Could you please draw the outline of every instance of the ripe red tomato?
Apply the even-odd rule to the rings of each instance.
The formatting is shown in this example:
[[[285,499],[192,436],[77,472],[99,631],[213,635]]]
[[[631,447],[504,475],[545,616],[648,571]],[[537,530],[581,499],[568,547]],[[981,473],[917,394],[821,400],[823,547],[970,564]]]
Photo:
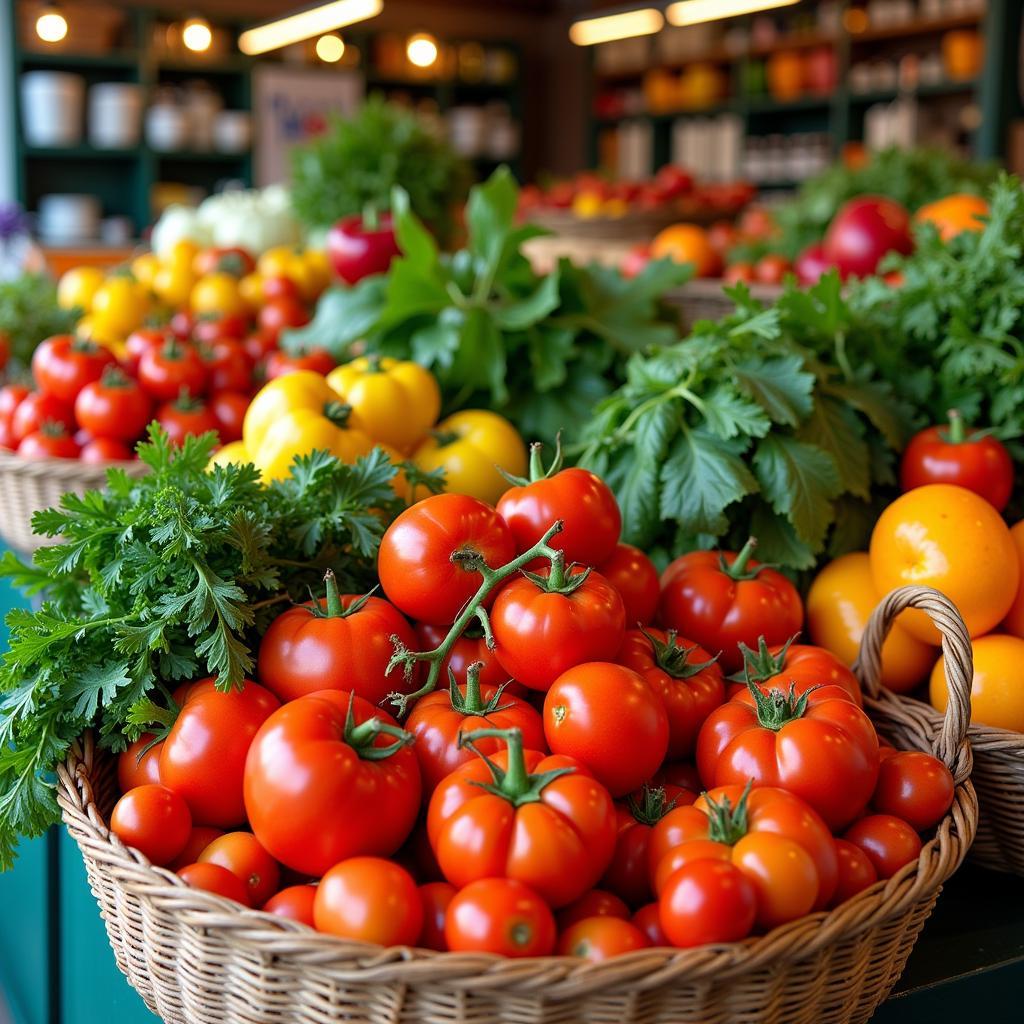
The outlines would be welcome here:
[[[965,425],[958,411],[950,410],[948,426],[929,427],[915,435],[904,450],[900,468],[901,487],[904,492],[929,484],[951,484],[964,487],[980,495],[1001,512],[1008,505],[1014,482],[1014,465],[1009,453],[1002,443],[988,434],[981,434]]]
[[[858,820],[848,829],[843,838],[859,848],[868,856],[880,879],[888,879],[897,873],[904,865],[917,860],[922,848],[921,838],[907,822],[888,814],[867,815]]]
[[[102,464],[113,461],[130,461],[133,457],[133,452],[124,442],[108,438],[101,438],[89,439],[81,448],[79,457],[82,462],[92,464]]]
[[[30,391],[26,387],[14,384],[8,384],[0,387],[0,425],[11,426],[14,413],[23,400],[28,397]]]
[[[821,277],[832,269],[834,265],[831,259],[827,256],[823,245],[819,243],[807,246],[796,258],[794,265],[794,270],[800,284],[806,287],[816,284]]]
[[[728,284],[733,284],[741,282],[750,283],[755,280],[755,273],[754,264],[747,261],[737,261],[729,264],[725,269],[723,275],[723,281]]]
[[[803,623],[803,608],[797,589],[784,575],[750,557],[754,547],[752,540],[737,554],[698,550],[677,559],[663,572],[659,614],[660,624],[699,644],[714,655],[721,651],[721,664],[728,674],[744,667],[739,642],[756,649],[760,635],[764,636],[769,646],[782,645],[800,631]]]
[[[80,448],[62,425],[47,423],[41,428],[23,438],[16,451],[23,459],[42,460],[52,458],[78,459]]]
[[[255,270],[255,262],[252,255],[245,248],[235,247],[213,247],[200,250],[194,259],[192,269],[197,277],[218,272],[227,273],[240,278],[247,275]]]
[[[872,862],[861,848],[844,839],[835,839],[838,868],[838,883],[829,906],[837,906],[873,885],[878,879],[878,875]]]
[[[757,911],[756,893],[751,880],[730,861],[705,859],[692,861],[680,868],[668,879],[659,901],[659,918],[663,932],[671,945],[684,948],[712,943],[735,942],[746,938],[753,929]]]
[[[791,268],[788,260],[781,255],[769,253],[759,259],[754,266],[754,280],[759,283],[771,285],[781,285],[785,275]]]
[[[593,962],[601,962],[623,954],[648,947],[647,937],[632,922],[614,917],[598,916],[579,921],[564,931],[559,940],[557,950],[559,955],[578,957]]]
[[[277,342],[276,338],[264,331],[256,330],[245,337],[242,343],[250,362],[254,367],[262,363],[269,354],[277,348]]]
[[[448,908],[457,894],[456,888],[448,882],[431,882],[420,886],[418,890],[423,911],[423,925],[416,946],[443,952],[449,950],[445,934],[445,925]]]
[[[7,450],[14,450],[15,447],[10,426],[7,422],[0,420],[0,449]]]
[[[249,327],[249,323],[245,316],[237,314],[213,316],[203,315],[197,318],[192,329],[191,338],[202,345],[209,345],[218,341],[226,339],[241,341],[247,334]]]
[[[167,866],[170,870],[177,871],[181,868],[198,862],[201,854],[214,840],[225,834],[221,829],[205,826],[193,826],[183,849]]]
[[[116,365],[116,360],[110,351],[90,341],[65,334],[48,338],[39,344],[32,356],[32,374],[40,390],[66,403],[72,404],[83,387],[89,382],[98,380],[107,366]]]
[[[467,681],[468,665],[480,663],[479,681],[482,686],[498,687],[509,682],[509,676],[487,645],[482,629],[475,623],[471,623],[464,633],[456,640],[447,657],[441,661],[440,679],[446,682],[449,678],[449,668],[454,675],[456,681],[460,686]],[[414,628],[420,643],[420,650],[434,650],[446,639],[449,627],[417,622]],[[507,692],[526,692],[524,687],[509,687]]]
[[[242,881],[246,889],[248,906],[261,907],[278,889],[280,878],[280,870],[276,862],[251,833],[238,831],[229,833],[214,839],[199,855],[198,862],[218,864],[228,869]]]
[[[177,870],[177,875],[192,887],[202,889],[247,906],[247,895],[244,884],[229,870],[217,864],[195,863],[183,867]]]
[[[632,916],[631,921],[645,936],[650,946],[655,947],[669,947],[670,943],[661,926],[659,910],[659,905],[656,901],[645,905],[637,910]]]
[[[478,879],[504,877],[517,879],[533,887],[553,908],[571,903],[595,884],[607,867],[614,849],[616,826],[614,806],[607,792],[580,762],[564,757],[551,757],[534,750],[523,751],[521,734],[516,730],[481,730],[504,739],[510,748],[491,757],[491,764],[480,758],[459,768],[439,784],[430,800],[427,815],[428,834],[442,872],[448,880],[460,888]],[[465,734],[465,739],[485,738],[478,733]]]
[[[621,665],[596,661],[575,666],[559,676],[548,691],[543,710],[545,735],[552,753],[572,756],[587,765],[597,779],[615,796],[622,796],[638,788],[651,777],[664,760],[668,742],[668,718],[662,700],[638,673]]]
[[[152,414],[152,402],[137,382],[127,376],[120,368],[113,367],[104,371],[100,379],[89,382],[80,390],[74,404],[75,414],[79,425],[95,438],[103,437],[131,443],[144,432]]]
[[[207,376],[207,387],[212,392],[226,391],[247,392],[251,389],[253,365],[240,340],[229,338],[220,338],[205,346],[199,348],[199,353],[205,364]]]
[[[613,858],[602,880],[605,886],[632,907],[638,907],[651,899],[652,892],[648,850],[653,828],[671,809],[663,789],[645,785],[638,796],[632,795],[625,806],[617,805],[618,832]],[[560,926],[564,929],[567,925],[560,920]]]
[[[536,543],[556,521],[561,521],[565,527],[548,542],[553,549],[564,551],[566,564],[579,563],[593,568],[611,557],[619,540],[622,525],[621,514],[614,495],[606,483],[594,474],[581,468],[561,469],[560,451],[546,476],[542,470],[539,447],[531,447],[531,481],[511,488],[498,501],[497,510],[509,525],[515,538],[517,553],[525,552]]]
[[[192,826],[189,810],[181,796],[161,784],[145,784],[129,791],[119,799],[112,812],[110,822],[111,831],[126,845],[137,849],[156,865],[165,865],[175,858],[185,846]]]
[[[279,339],[281,332],[288,329],[302,326],[309,322],[310,314],[302,303],[293,298],[282,297],[268,301],[259,311],[258,316],[259,328],[274,337]]]
[[[314,902],[314,919],[317,930],[345,938],[387,946],[411,946],[415,944],[423,927],[423,909],[415,881],[403,867],[382,858],[369,856],[357,856],[342,861],[326,872],[318,886]]]
[[[445,926],[445,933],[448,949],[454,952],[488,952],[507,957],[533,957],[550,955],[554,951],[556,936],[554,917],[546,902],[528,886],[511,878],[483,878],[461,889],[449,905]]]
[[[217,423],[217,431],[222,444],[227,444],[242,439],[244,417],[250,403],[248,396],[239,392],[227,391],[218,391],[209,396],[208,405]]]
[[[5,369],[9,361],[11,352],[10,345],[10,340],[6,332],[0,331],[0,372]]]
[[[696,757],[701,777],[708,787],[753,781],[755,786],[779,786],[804,799],[834,830],[844,828],[862,813],[873,793],[878,773],[878,739],[871,721],[841,687],[826,685],[797,697],[775,689],[742,693],[710,714],[698,737]]]
[[[420,806],[421,784],[416,756],[408,749],[409,735],[400,731],[391,717],[356,695],[327,689],[284,704],[268,718],[252,741],[245,767],[245,805],[253,832],[274,858],[297,871],[318,876],[343,859],[366,854],[388,856],[397,851],[412,830]]]
[[[269,691],[251,681],[246,681],[242,690],[217,691],[213,678],[194,683],[188,690],[179,714],[166,739],[160,757],[160,781],[184,798],[196,823],[226,828],[242,824],[246,818],[243,796],[243,772],[248,748],[257,731],[279,702]]]
[[[841,687],[858,706],[862,706],[863,700],[858,680],[848,666],[829,650],[812,645],[788,644],[770,649],[761,638],[758,652],[748,651],[745,658],[744,672],[750,679],[766,688],[787,690],[793,685],[795,694],[799,696],[814,687],[827,684]],[[747,689],[746,683],[734,682],[729,685],[727,699]]]
[[[166,330],[155,328],[140,328],[130,333],[125,342],[124,353],[121,359],[121,365],[133,376],[137,375],[139,363],[142,355],[147,349],[161,349],[166,342],[167,334]]]
[[[694,803],[704,788],[695,765],[690,761],[677,761],[675,762],[666,762],[651,779],[651,785],[665,790],[666,800],[677,806]]]
[[[824,256],[838,267],[844,280],[851,276],[867,276],[874,274],[882,257],[892,250],[906,255],[914,249],[910,218],[906,209],[893,200],[878,195],[861,195],[847,201],[835,215],[826,233],[823,244]]]
[[[675,759],[693,756],[699,730],[710,713],[724,701],[725,685],[719,665],[699,646],[679,640],[674,633],[653,629],[644,631],[637,629],[628,631],[617,658],[620,663],[640,674],[660,698],[668,715],[669,731],[668,758]]]
[[[41,392],[31,392],[18,404],[11,417],[11,438],[16,445],[27,436],[38,431],[46,424],[55,424],[63,426],[69,434],[75,430],[74,412],[70,405],[55,397]]]
[[[264,299],[274,300],[283,298],[297,300],[301,295],[299,287],[291,278],[281,275],[265,277],[262,282],[262,292]]]
[[[898,751],[883,759],[880,765],[877,784],[871,803],[876,811],[902,819],[918,832],[923,832],[937,825],[948,811],[953,802],[955,785],[952,775],[944,764],[932,755],[918,751]]]
[[[560,675],[574,666],[590,661],[609,661],[617,656],[625,634],[625,612],[620,594],[599,574],[579,565],[567,571],[549,567],[534,573],[515,576],[498,591],[491,613],[495,657],[510,676],[530,689],[547,690]]]
[[[613,551],[612,555],[599,566],[598,570],[619,592],[625,608],[627,628],[648,625],[653,619],[657,609],[660,592],[660,583],[657,570],[650,558],[633,545],[618,543]]]
[[[313,348],[300,355],[291,355],[275,349],[268,354],[264,363],[264,376],[268,381],[295,371],[310,370],[325,375],[335,368],[336,360],[325,349]]]
[[[625,902],[613,893],[599,889],[591,889],[577,900],[558,911],[556,915],[556,922],[559,932],[564,931],[576,923],[585,919],[600,916],[609,916],[628,920],[630,912]]]
[[[303,923],[311,928],[315,928],[314,907],[317,886],[310,884],[300,884],[287,887],[274,894],[262,907],[263,911]]]
[[[387,676],[387,667],[394,649],[390,637],[395,636],[410,649],[416,648],[414,632],[395,607],[383,599],[371,596],[339,595],[333,571],[326,576],[327,598],[319,600],[315,610],[312,602],[290,608],[272,621],[260,644],[257,673],[264,685],[284,701],[325,689],[352,691],[375,706],[383,703],[391,691],[412,692],[416,679],[405,681],[399,669]]]
[[[218,421],[211,408],[205,401],[182,394],[178,399],[162,404],[156,411],[156,418],[174,445],[181,446],[187,436],[199,436],[208,432],[218,432]]]
[[[192,397],[203,395],[207,379],[206,368],[196,348],[187,342],[169,340],[162,347],[146,349],[140,356],[138,371],[139,383],[155,399],[166,402],[176,400],[184,389]]]
[[[169,322],[168,326],[171,333],[176,339],[183,341],[189,340],[192,336],[197,321],[193,314],[187,310],[179,310],[173,314]]]
[[[122,793],[146,784],[160,784],[159,759],[164,741],[156,741],[152,733],[144,733],[118,756],[117,774],[119,787]]]
[[[401,513],[388,528],[381,541],[378,558],[378,573],[385,595],[406,615],[427,623],[441,625],[451,624],[480,587],[482,578],[477,567],[480,558],[491,569],[497,569],[515,558],[514,539],[508,526],[492,507],[479,500],[465,495],[441,494],[424,499]]]

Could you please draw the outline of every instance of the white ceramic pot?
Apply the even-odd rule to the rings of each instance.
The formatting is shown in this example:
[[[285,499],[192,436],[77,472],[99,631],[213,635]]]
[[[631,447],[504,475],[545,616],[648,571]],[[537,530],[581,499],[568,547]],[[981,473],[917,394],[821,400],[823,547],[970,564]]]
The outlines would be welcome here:
[[[142,95],[140,85],[114,82],[95,84],[89,91],[88,129],[90,142],[94,147],[109,149],[130,148],[138,145],[141,133],[141,119]]]
[[[217,151],[227,153],[241,153],[247,151],[251,145],[252,129],[251,115],[244,111],[223,110],[218,113],[214,122],[213,133],[214,146]]]
[[[92,240],[99,238],[100,218],[100,202],[96,196],[85,194],[49,194],[41,197],[39,203],[38,226],[40,236],[45,242],[61,244]]]
[[[190,128],[188,114],[183,108],[171,103],[157,103],[149,108],[146,114],[145,127],[147,142],[155,150],[167,152],[187,149],[190,141]]]
[[[80,75],[55,71],[30,71],[21,75],[22,123],[26,144],[43,147],[71,147],[79,144],[82,140],[85,81]]]

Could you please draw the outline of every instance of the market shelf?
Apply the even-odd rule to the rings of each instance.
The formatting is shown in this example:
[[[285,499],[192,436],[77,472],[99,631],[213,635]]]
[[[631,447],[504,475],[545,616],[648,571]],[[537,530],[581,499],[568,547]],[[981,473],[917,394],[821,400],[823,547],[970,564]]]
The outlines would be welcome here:
[[[984,12],[973,12],[960,15],[951,15],[940,18],[922,19],[883,27],[869,28],[862,32],[849,34],[851,43],[871,42],[905,38],[920,35],[936,34],[959,28],[969,28],[979,26],[984,16]]]
[[[26,146],[24,150],[25,156],[31,159],[62,159],[74,160],[135,159],[141,152],[140,147],[120,148],[103,148],[82,144],[68,147],[46,147]]]

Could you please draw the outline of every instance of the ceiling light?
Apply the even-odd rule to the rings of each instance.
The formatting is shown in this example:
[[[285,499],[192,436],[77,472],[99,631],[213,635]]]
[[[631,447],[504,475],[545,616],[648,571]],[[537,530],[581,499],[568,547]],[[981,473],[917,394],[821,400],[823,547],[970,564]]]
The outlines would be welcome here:
[[[194,17],[188,19],[185,23],[182,30],[182,40],[186,48],[194,52],[200,53],[208,51],[212,41],[212,31],[209,23],[203,18]]]
[[[37,35],[43,42],[54,43],[62,41],[68,34],[68,24],[66,19],[54,3],[46,7],[36,20],[35,29]]]
[[[331,3],[323,4],[245,31],[239,36],[239,47],[244,54],[255,55],[303,41],[376,16],[383,9],[383,0],[337,0]]]
[[[409,38],[406,49],[406,56],[410,63],[419,68],[430,68],[438,59],[438,46],[435,38],[426,33],[419,33]]]
[[[339,35],[331,33],[322,36],[317,40],[315,51],[318,57],[326,63],[335,63],[341,60],[345,51],[345,43]]]
[[[719,20],[793,5],[799,0],[680,0],[666,8],[666,16],[671,25],[684,26]]]
[[[570,26],[569,35],[572,42],[580,46],[588,46],[633,37],[657,33],[664,26],[664,18],[660,12],[652,7],[630,11],[577,21]]]

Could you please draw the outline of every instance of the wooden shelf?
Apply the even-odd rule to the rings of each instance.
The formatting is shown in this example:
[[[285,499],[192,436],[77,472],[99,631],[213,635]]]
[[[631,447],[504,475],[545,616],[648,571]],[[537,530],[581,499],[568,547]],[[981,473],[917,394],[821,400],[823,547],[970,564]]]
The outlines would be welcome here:
[[[758,46],[752,46],[747,52],[747,56],[755,58],[768,57],[781,50],[804,49],[828,46],[835,46],[839,41],[836,35],[811,32],[785,34],[776,38],[772,43]]]
[[[55,52],[51,53],[43,53],[26,51],[19,54],[19,61],[22,66],[31,65],[50,68],[102,69],[135,70],[140,62],[140,54],[133,50],[121,50],[103,54],[79,54]]]
[[[914,36],[935,34],[959,28],[978,27],[982,21],[983,13],[978,13],[950,16],[937,19],[918,20],[897,25],[873,28],[868,28],[863,32],[850,34],[851,43],[873,42],[894,39],[901,39]]]
[[[25,155],[31,159],[103,160],[105,159],[118,160],[133,159],[137,157],[141,151],[139,147],[125,148],[99,148],[84,144],[67,147],[45,147],[25,146]]]
[[[894,100],[903,95],[920,98],[941,97],[973,92],[977,89],[978,83],[975,79],[922,84],[912,89],[893,89],[862,92],[850,91],[850,101],[859,104],[885,102]]]
[[[768,96],[748,97],[745,102],[746,109],[751,113],[757,114],[790,112],[798,111],[824,110],[831,107],[833,100],[832,96],[811,95],[798,97],[792,100],[778,101]]]

